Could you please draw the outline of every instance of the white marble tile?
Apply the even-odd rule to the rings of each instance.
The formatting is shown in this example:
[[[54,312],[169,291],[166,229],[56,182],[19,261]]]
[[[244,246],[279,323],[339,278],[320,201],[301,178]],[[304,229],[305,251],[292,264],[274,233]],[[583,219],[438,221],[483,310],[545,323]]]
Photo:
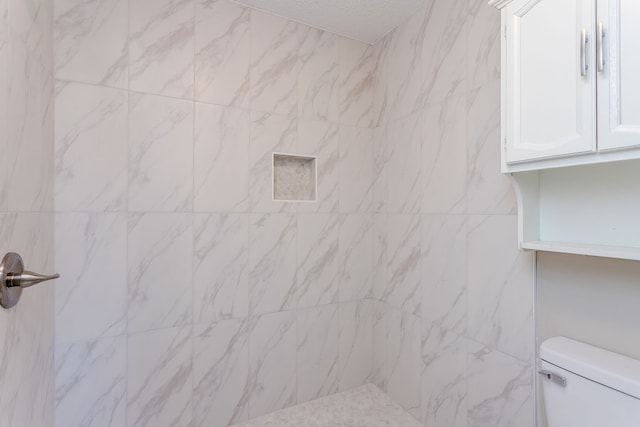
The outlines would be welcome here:
[[[0,54],[3,60],[7,59],[9,44],[8,46],[9,34],[8,35],[9,28],[9,21],[8,0],[0,0]],[[2,80],[2,85],[3,95],[6,95],[7,86],[8,80]],[[7,67],[3,67],[2,71],[2,75],[7,78]],[[3,114],[7,112],[3,110]]]
[[[61,275],[55,286],[56,290],[55,306],[56,310],[55,328],[57,344],[120,335],[126,332],[127,308],[127,214],[112,214],[58,213],[55,220],[55,271]]]
[[[259,314],[295,308],[297,284],[296,265],[296,237],[297,231],[296,216],[287,214],[251,214],[250,218],[249,233],[249,309],[251,314]]]
[[[422,64],[422,86],[421,105],[437,104],[443,102],[447,97],[465,92],[467,88],[467,64],[468,60],[467,47],[467,36],[468,32],[467,23],[468,0],[437,0],[429,3],[425,16],[426,21],[423,25],[424,36],[422,46],[421,60]]]
[[[387,361],[388,351],[387,347],[388,335],[388,305],[384,302],[375,299],[371,301],[372,307],[372,365],[371,382],[379,387],[383,390],[386,390],[388,379],[388,366]]]
[[[466,334],[467,304],[467,224],[466,217],[462,215],[422,215],[422,302],[421,313],[424,320],[460,334]]]
[[[192,209],[193,177],[193,102],[149,95],[130,94],[129,157],[129,189],[128,206],[130,211],[187,211]]]
[[[388,179],[387,188],[387,208],[389,213],[419,213],[421,205],[421,161],[423,130],[421,121],[422,113],[415,113],[403,119],[392,122],[388,125],[386,140],[388,157],[387,164]]]
[[[388,312],[387,355],[387,392],[391,398],[416,418],[420,418],[421,408],[421,368],[420,364],[421,346],[421,327],[419,317],[391,307]]]
[[[337,392],[338,388],[338,304],[333,304],[298,311],[297,322],[297,402],[300,403],[319,398]]]
[[[421,223],[419,215],[404,215],[388,214],[387,245],[387,287],[384,293],[384,300],[394,307],[399,308],[409,313],[419,315],[422,296],[421,257]]]
[[[295,212],[295,203],[278,201],[273,201],[273,152],[296,154],[297,150],[297,120],[277,115],[257,113],[251,113],[251,134],[249,164],[249,188],[250,208],[252,212]]]
[[[466,132],[466,96],[462,95],[450,98],[441,105],[433,106],[426,108],[422,120],[424,133],[422,149],[422,213],[464,213],[466,209],[467,177]]]
[[[298,214],[297,219],[297,284],[296,301],[297,307],[313,307],[337,302],[340,276],[340,264],[338,247],[339,239],[339,219],[337,214]]]
[[[126,425],[126,367],[127,349],[125,336],[104,338],[94,341],[79,342],[72,344],[56,344],[56,394],[55,427],[96,427],[100,426],[119,427]]]
[[[7,48],[8,34],[8,0],[0,0],[0,46],[3,50]]]
[[[188,214],[130,214],[128,221],[128,290],[129,297],[128,316],[128,333],[189,324],[192,319],[192,298],[193,242],[192,215]]]
[[[30,386],[34,392],[31,396],[28,408],[32,418],[37,420],[32,421],[29,425],[36,427],[43,426],[43,427],[50,426],[55,423],[55,366],[54,361],[55,355],[53,342],[54,338],[51,328],[47,328],[49,332],[45,333],[45,341],[50,345],[40,353],[42,362],[38,368],[41,373],[37,380],[32,381]],[[50,295],[45,296],[45,301],[51,301],[53,297],[53,292],[49,292]],[[35,370],[30,370],[30,374],[34,375]],[[53,312],[53,308],[49,308],[47,312]]]
[[[373,214],[373,273],[372,294],[373,298],[383,301],[387,300],[386,299],[388,284],[388,260],[387,256],[388,252],[388,215],[384,214]]]
[[[83,82],[124,89],[128,88],[128,2],[124,0],[109,0],[97,2],[86,0],[56,0],[54,14],[55,76],[58,79]]]
[[[298,124],[298,148],[299,154],[312,156],[316,156],[317,176],[317,189],[316,193],[317,201],[312,203],[298,203],[298,212],[339,212],[339,154],[339,125],[331,123],[308,119],[299,119]]]
[[[42,68],[36,72],[39,74],[45,75],[52,71],[53,61],[53,2],[45,0],[35,0],[28,3],[18,0],[8,0],[9,19],[8,19],[10,43],[16,43],[24,42],[26,44],[20,48],[25,47],[27,52],[32,53],[31,57],[35,62],[33,64],[39,64]],[[17,48],[20,46],[13,44]]]
[[[253,9],[251,9],[251,66],[250,70],[251,90],[251,110],[295,116],[298,110],[298,92],[297,88],[298,72],[298,55],[299,45],[298,30],[300,25],[292,21]]]
[[[371,296],[372,291],[373,253],[373,217],[369,214],[340,215],[339,236],[339,257],[341,265],[339,292],[339,301],[343,302],[362,299]]]
[[[299,68],[298,93],[298,117],[302,117],[333,122],[338,122],[340,107],[339,89],[340,65],[340,39],[337,35],[301,24],[298,29],[299,44],[300,48],[298,60]]]
[[[53,350],[54,328],[54,310],[53,303],[55,283],[51,283],[32,288],[22,294],[19,304],[10,310],[0,310],[0,375],[0,409],[3,414],[3,423],[9,426],[50,427],[53,423],[54,385],[54,357]],[[49,213],[14,213],[0,215],[0,240],[2,247],[8,248],[21,254],[28,268],[36,271],[53,272],[53,216]]]
[[[489,426],[504,427],[508,426],[529,427],[534,427],[533,366],[513,358],[490,348],[484,347],[476,343],[469,342],[467,387],[468,423],[468,427],[480,427]]]
[[[394,30],[388,37],[389,48],[388,57],[388,85],[387,92],[389,108],[389,120],[401,118],[419,109],[421,105],[421,87],[424,74],[423,69],[422,51],[425,28],[425,6],[427,2],[415,11],[409,19]]]
[[[195,103],[194,174],[194,211],[199,212],[246,212],[248,208],[249,174],[250,114],[246,111],[229,107],[223,107],[207,104]]]
[[[372,113],[375,66],[373,47],[364,43],[342,37],[340,37],[340,78],[339,82],[340,104],[340,113],[339,117],[340,123],[362,127],[372,127]]]
[[[373,181],[373,130],[344,125],[340,125],[340,158],[339,162],[340,174],[340,212],[344,213],[357,212],[368,212],[372,209],[373,197],[372,185]]]
[[[127,374],[127,425],[131,427],[185,427],[193,425],[192,372],[192,331],[190,327],[159,330],[130,335],[128,339]]]
[[[467,49],[469,53],[468,64],[468,76],[467,78],[469,90],[477,88],[488,81],[495,80],[500,78],[500,32],[501,23],[500,18],[500,12],[483,0],[469,0],[468,31],[468,42]]]
[[[193,0],[129,0],[129,86],[131,90],[186,99],[193,98],[194,74],[194,16],[195,10]]]
[[[194,322],[212,322],[224,319],[246,317],[248,313],[249,296],[248,292],[249,280],[248,264],[249,252],[249,220],[247,214],[196,214],[194,218],[194,280],[193,286],[194,298]]]
[[[128,97],[127,92],[98,86],[58,82],[56,89],[55,146],[55,207],[57,211],[121,211],[126,209],[127,197],[127,161]]]
[[[422,396],[422,412],[421,419],[426,427],[438,427],[442,426],[467,427],[467,339],[429,322],[424,322],[423,326],[422,347]]]
[[[296,315],[294,311],[274,313],[251,318],[249,334],[249,416],[252,418],[294,405],[296,400]]]
[[[8,41],[11,47],[21,50],[25,53],[31,53],[34,61],[42,67],[38,72],[43,74],[47,71],[51,71],[53,54],[52,47],[53,3],[43,0],[35,0],[29,3],[22,2],[18,0],[5,0],[5,7],[8,11],[6,22],[8,29]]]
[[[8,376],[7,372],[12,369],[17,369],[16,373],[11,372],[11,379],[7,379],[0,384],[18,384],[20,376],[27,365],[8,355],[17,354],[24,358],[26,363],[38,363],[40,358],[44,358],[54,341],[46,342],[49,335],[53,341],[55,312],[53,302],[54,282],[49,282],[49,286],[34,287],[28,292],[23,292],[18,306],[9,310],[1,310],[3,325],[0,329],[0,339],[4,338],[4,351],[0,353],[0,374]],[[21,255],[27,269],[48,272],[53,272],[53,227],[53,216],[49,213],[30,213],[26,212],[12,213],[2,212],[0,216],[0,246]],[[15,387],[8,389],[0,388],[5,394],[0,393],[0,404],[4,408],[16,395],[28,392],[37,393],[25,386],[22,392]],[[30,348],[34,346],[44,347],[37,350],[43,352],[25,356],[25,351],[37,351]],[[29,380],[31,376],[25,375],[25,381]],[[47,326],[43,324],[43,320],[47,322]],[[33,313],[39,313],[34,318]]]
[[[6,208],[11,211],[31,211],[52,210],[53,206],[53,116],[54,108],[53,104],[52,1],[36,0],[28,3],[20,0],[8,0],[9,20],[7,69],[8,87],[7,137],[5,150],[0,161],[0,182],[3,188],[2,198],[6,200]]]
[[[372,374],[372,350],[373,346],[372,315],[372,306],[370,300],[363,300],[339,304],[338,321],[338,343],[339,391],[345,391],[370,382]]]
[[[0,67],[0,99],[5,100],[0,103],[0,148],[3,152],[7,152],[10,145],[8,138],[8,109],[9,105],[8,101],[9,95],[9,66]],[[9,57],[8,12],[8,0],[0,0],[0,63],[4,64],[8,64]],[[0,209],[5,210],[8,203],[5,196],[7,189],[4,181],[0,187]],[[4,173],[0,177],[4,179]]]
[[[372,383],[349,391],[336,394],[298,405],[294,407],[275,412],[266,416],[235,425],[235,427],[333,427],[339,426],[347,427],[420,427],[419,423]]]
[[[246,7],[227,0],[196,0],[195,41],[195,96],[197,100],[223,105],[229,105],[245,108],[249,108],[250,70],[250,51],[251,47],[250,28],[250,9]]]
[[[524,361],[531,363],[534,357],[534,330],[533,307],[534,285],[534,258],[532,253],[520,251],[517,246],[517,220],[516,216],[473,216],[469,218],[468,235],[468,335],[478,341]]]
[[[53,102],[51,80],[44,79],[31,85],[18,96],[13,96],[17,91],[10,90],[8,140],[9,147],[5,151],[3,171],[5,175],[2,182],[5,187],[6,200],[10,211],[30,211],[51,210],[53,206],[53,200],[54,180],[52,179],[53,169],[54,146],[51,142],[53,135]],[[21,87],[17,84],[10,83],[11,88]],[[30,97],[33,101],[18,100],[14,98],[26,99]],[[44,96],[49,100],[41,100]]]
[[[207,325],[196,325],[194,331],[193,381],[194,387],[194,426],[201,427],[222,427],[246,420],[248,416],[248,398],[249,362],[248,329],[249,319],[241,319],[227,320]]]
[[[501,115],[500,102],[500,80],[494,80],[485,84],[480,88],[470,91],[468,97],[468,134],[467,151],[468,165],[467,169],[468,177],[468,190],[467,194],[468,212],[476,214],[516,214],[516,202],[515,195],[510,178],[500,173],[500,119]]]
[[[380,213],[386,213],[388,210],[388,199],[389,193],[388,188],[388,170],[391,147],[387,139],[387,126],[383,127],[377,127],[373,129],[373,181],[372,186],[373,212]]]

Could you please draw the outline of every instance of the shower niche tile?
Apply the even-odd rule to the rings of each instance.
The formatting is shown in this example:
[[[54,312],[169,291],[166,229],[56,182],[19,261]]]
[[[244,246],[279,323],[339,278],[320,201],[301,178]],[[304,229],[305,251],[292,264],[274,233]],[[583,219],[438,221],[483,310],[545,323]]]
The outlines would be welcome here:
[[[273,153],[273,200],[278,201],[290,201],[313,202],[317,201],[317,162],[315,156],[309,156],[293,154],[279,153]]]

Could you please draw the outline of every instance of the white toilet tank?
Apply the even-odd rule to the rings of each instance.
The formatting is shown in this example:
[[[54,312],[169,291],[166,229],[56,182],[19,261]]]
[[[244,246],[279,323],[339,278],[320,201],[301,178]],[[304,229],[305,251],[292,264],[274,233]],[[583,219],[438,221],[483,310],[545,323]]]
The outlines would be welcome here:
[[[640,427],[640,361],[596,347],[563,337],[554,337],[543,342],[540,349],[540,373],[546,377],[542,382],[547,421],[549,427]]]

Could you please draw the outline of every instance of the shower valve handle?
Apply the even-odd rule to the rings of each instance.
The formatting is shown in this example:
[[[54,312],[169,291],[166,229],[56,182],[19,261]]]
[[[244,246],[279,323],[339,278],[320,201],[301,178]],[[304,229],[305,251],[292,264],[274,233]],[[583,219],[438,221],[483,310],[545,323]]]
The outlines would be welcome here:
[[[44,275],[36,273],[29,271],[23,271],[23,273],[19,275],[11,275],[7,280],[7,286],[12,287],[18,286],[22,288],[27,288],[45,281],[56,279],[61,276],[58,274],[48,275]]]
[[[48,275],[44,275],[24,270],[23,260],[19,254],[11,252],[6,254],[0,263],[0,306],[7,309],[16,305],[21,297],[22,289],[27,288],[42,282],[59,278],[59,274]]]

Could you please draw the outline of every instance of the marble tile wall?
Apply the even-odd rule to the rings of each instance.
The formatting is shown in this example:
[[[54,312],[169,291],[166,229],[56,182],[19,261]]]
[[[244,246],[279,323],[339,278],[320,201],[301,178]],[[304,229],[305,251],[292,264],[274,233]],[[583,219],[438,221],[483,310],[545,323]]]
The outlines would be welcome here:
[[[426,426],[533,426],[533,257],[517,250],[515,204],[510,184],[499,172],[499,13],[483,0],[434,0],[373,47],[221,0],[110,0],[102,2],[55,0],[55,187],[56,267],[64,276],[56,300],[56,426],[222,426],[373,381]],[[301,204],[276,202],[271,197],[272,151],[318,156],[318,202]]]
[[[0,0],[0,150],[0,239],[1,257],[7,252],[16,252],[21,255],[27,268],[36,272],[52,273],[54,268],[53,179],[53,42],[52,38],[53,10],[51,2],[46,0]],[[54,422],[54,308],[53,299],[56,282],[49,282],[24,291],[18,305],[8,310],[0,309],[0,412],[2,416],[1,425],[14,426],[50,427]]]
[[[374,172],[373,189],[375,278],[373,288],[373,381],[427,427],[534,426],[534,323],[533,318],[534,258],[517,249],[515,199],[508,180],[500,174],[499,160],[500,110],[500,67],[499,12],[488,6],[486,0],[436,0],[427,2],[423,9],[377,44],[374,56],[377,66],[374,78]]]
[[[371,380],[373,335],[374,198],[373,97],[379,49],[222,0],[54,0],[55,79],[55,191],[56,267],[64,277],[57,285],[55,305],[56,342],[55,425],[59,427],[227,426],[288,406],[365,384]],[[315,204],[272,201],[272,155],[272,151],[317,156],[318,190]],[[413,295],[419,264],[403,267],[404,257],[416,257],[420,234],[393,261],[404,287],[394,297],[416,310],[422,295]],[[418,210],[399,223],[397,240],[416,229]],[[403,157],[398,157],[394,171],[401,173]],[[408,373],[400,369],[398,380]]]

